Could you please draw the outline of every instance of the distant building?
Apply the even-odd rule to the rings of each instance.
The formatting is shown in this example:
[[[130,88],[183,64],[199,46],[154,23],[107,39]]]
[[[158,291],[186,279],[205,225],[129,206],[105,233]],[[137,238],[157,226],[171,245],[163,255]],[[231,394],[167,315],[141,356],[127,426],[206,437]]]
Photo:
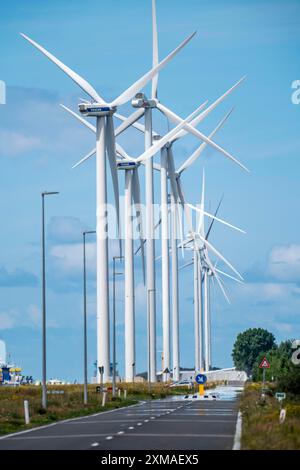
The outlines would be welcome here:
[[[14,365],[15,364],[8,363],[7,358],[6,349],[6,345],[4,341],[0,339],[0,385],[19,385],[22,381],[21,368]]]
[[[6,364],[6,345],[4,341],[2,340],[0,340],[0,367],[2,364]]]

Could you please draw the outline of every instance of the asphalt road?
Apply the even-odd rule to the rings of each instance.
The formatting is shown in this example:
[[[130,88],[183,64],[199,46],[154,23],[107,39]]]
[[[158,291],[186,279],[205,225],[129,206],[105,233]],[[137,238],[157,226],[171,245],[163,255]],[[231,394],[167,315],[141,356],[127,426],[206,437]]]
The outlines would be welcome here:
[[[235,397],[223,400],[209,401],[189,401],[168,399],[142,403],[134,406],[102,413],[88,417],[84,417],[57,423],[44,427],[0,438],[0,450],[34,450],[38,449],[51,450],[56,449],[77,450],[185,450],[222,449],[232,449],[233,445],[238,411]]]

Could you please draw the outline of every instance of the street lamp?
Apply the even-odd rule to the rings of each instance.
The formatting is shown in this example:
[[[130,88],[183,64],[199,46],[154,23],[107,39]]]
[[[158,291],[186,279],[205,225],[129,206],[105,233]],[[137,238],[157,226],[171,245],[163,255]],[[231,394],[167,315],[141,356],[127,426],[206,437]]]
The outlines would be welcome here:
[[[116,393],[116,311],[115,290],[115,281],[116,275],[120,275],[123,273],[115,271],[115,266],[116,260],[121,260],[125,257],[121,256],[114,256],[113,259],[113,388],[112,392],[114,397]]]
[[[42,408],[45,409],[47,408],[47,398],[46,375],[46,282],[45,259],[45,201],[45,196],[60,194],[56,191],[49,192],[45,191],[41,193],[42,199]]]
[[[95,234],[97,231],[83,231],[83,284],[84,310],[83,308],[84,316],[84,404],[86,405],[88,402],[87,371],[87,313],[86,290],[86,234]]]

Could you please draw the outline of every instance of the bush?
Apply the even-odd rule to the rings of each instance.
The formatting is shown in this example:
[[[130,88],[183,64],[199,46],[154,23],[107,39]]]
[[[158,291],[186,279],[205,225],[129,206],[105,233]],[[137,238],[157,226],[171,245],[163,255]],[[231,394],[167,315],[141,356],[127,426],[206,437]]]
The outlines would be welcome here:
[[[278,381],[278,386],[282,391],[291,393],[292,394],[296,395],[300,395],[300,368],[296,366],[293,366],[289,372],[281,376]]]

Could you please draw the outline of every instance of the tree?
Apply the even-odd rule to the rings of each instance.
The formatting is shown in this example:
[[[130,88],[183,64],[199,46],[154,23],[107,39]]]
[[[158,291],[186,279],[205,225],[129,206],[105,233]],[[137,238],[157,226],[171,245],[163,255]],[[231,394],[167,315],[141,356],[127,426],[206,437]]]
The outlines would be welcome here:
[[[279,346],[275,346],[274,348],[267,352],[262,352],[258,357],[252,369],[254,381],[261,381],[262,377],[262,369],[258,368],[265,355],[270,365],[270,369],[266,369],[265,375],[266,381],[278,381],[283,375],[287,374],[291,371],[293,364],[291,360],[292,356],[292,340],[286,340],[288,341],[281,342]]]
[[[248,375],[252,374],[252,369],[260,354],[268,352],[276,346],[274,335],[266,330],[261,328],[251,328],[246,330],[238,335],[233,347],[232,356],[235,367],[239,370],[244,370]]]

